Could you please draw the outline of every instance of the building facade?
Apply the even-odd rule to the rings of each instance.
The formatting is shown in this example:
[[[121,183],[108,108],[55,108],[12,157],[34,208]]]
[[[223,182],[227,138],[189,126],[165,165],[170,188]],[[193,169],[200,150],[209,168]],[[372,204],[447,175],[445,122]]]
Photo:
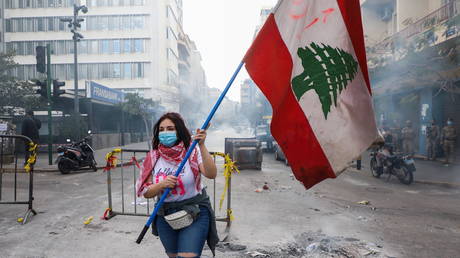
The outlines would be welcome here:
[[[180,113],[195,127],[202,126],[197,124],[199,122],[203,120],[210,110],[205,103],[208,101],[209,93],[205,72],[201,63],[202,59],[201,55],[196,46],[195,42],[191,40],[185,32],[181,31],[179,35],[178,43],[179,63],[179,79],[180,97],[181,101],[180,106]]]
[[[178,111],[180,103],[179,94],[179,68],[178,37],[182,29],[182,0],[149,1],[145,0],[4,0],[3,14],[5,32],[1,39],[5,41],[5,49],[16,51],[16,60],[20,65],[14,72],[15,76],[27,80],[44,77],[37,73],[35,67],[35,46],[50,44],[52,49],[52,76],[66,82],[66,90],[71,93],[74,87],[73,56],[73,46],[72,35],[66,23],[61,22],[60,18],[73,18],[73,4],[86,4],[88,10],[87,14],[80,13],[80,18],[85,18],[79,31],[84,37],[78,44],[78,61],[79,95],[84,94],[85,81],[91,80],[103,85],[126,92],[137,92],[142,96],[157,101],[167,110]]]
[[[458,58],[460,35],[460,0],[366,0],[361,2],[364,30],[367,48],[368,64],[374,98],[374,104],[377,118],[381,126],[403,126],[405,121],[409,120],[417,130],[416,150],[418,154],[426,155],[426,130],[433,118],[440,127],[444,126],[447,118],[452,117],[455,125],[460,131],[460,63]]]
[[[272,112],[271,107],[268,101],[260,90],[254,82],[250,79],[245,79],[242,83],[240,87],[240,106],[241,110],[255,110],[251,113],[257,113],[257,118],[252,115],[249,116],[250,123],[253,123],[253,126],[264,121],[263,118],[265,116],[270,116]],[[267,19],[271,12],[271,7],[263,7],[260,12],[259,23],[256,27],[253,38],[255,38]]]
[[[4,37],[5,28],[4,23],[4,11],[5,3],[4,1],[0,1],[0,54],[2,51],[3,53],[5,48]]]

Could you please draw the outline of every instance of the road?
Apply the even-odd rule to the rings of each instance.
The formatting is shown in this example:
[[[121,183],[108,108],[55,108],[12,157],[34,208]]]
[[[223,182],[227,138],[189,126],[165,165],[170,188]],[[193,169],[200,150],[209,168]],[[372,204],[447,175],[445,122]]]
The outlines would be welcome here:
[[[366,168],[362,172],[350,168],[336,179],[327,180],[308,190],[294,179],[290,170],[283,162],[275,161],[272,154],[266,153],[264,159],[262,170],[243,170],[232,178],[232,206],[234,217],[231,233],[230,244],[220,245],[216,257],[255,257],[257,251],[261,257],[323,257],[458,257],[460,250],[460,204],[460,189],[423,184],[402,185],[395,179],[388,181],[372,178]],[[35,177],[35,208],[40,213],[24,226],[16,222],[17,218],[23,216],[25,209],[24,205],[0,205],[0,257],[165,257],[160,241],[149,233],[140,246],[134,242],[145,221],[146,217],[117,216],[108,221],[99,219],[107,206],[106,173],[100,171],[62,175],[58,173],[37,173]],[[224,132],[217,131],[209,135],[209,149],[222,151]],[[216,180],[218,198],[223,189],[222,162],[218,160],[220,177]],[[3,194],[11,190],[12,175],[4,175]],[[118,185],[121,179],[113,174],[114,194],[120,193]],[[95,217],[90,224],[84,225],[83,221],[91,216]],[[202,257],[212,257],[210,251],[205,249]],[[133,206],[131,200],[126,200],[125,207]],[[22,182],[19,186],[23,191],[28,187]],[[258,191],[266,183],[269,189]],[[130,192],[129,182],[125,191]],[[368,204],[357,204],[366,200]],[[224,226],[219,224],[220,232]]]

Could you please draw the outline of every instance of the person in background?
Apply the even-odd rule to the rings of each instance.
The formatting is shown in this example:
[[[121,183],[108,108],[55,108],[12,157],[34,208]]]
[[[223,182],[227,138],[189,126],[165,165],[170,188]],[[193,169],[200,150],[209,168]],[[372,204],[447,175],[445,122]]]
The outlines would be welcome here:
[[[457,136],[455,127],[453,125],[453,119],[449,118],[447,121],[446,127],[445,125],[442,130],[442,134],[441,138],[445,156],[445,165],[448,166],[453,160],[455,149],[455,144],[456,138]]]
[[[440,130],[438,126],[436,124],[434,118],[426,129],[426,147],[427,155],[426,159],[429,160],[435,160],[436,156],[436,149],[437,145],[440,135]]]
[[[152,233],[159,236],[168,257],[200,257],[206,240],[213,254],[217,243],[219,241],[216,229],[215,216],[211,206],[209,198],[201,182],[201,175],[211,179],[216,177],[217,169],[213,159],[205,146],[206,130],[197,129],[193,139],[182,118],[179,114],[170,112],[160,117],[153,129],[152,150],[148,152],[141,169],[141,174],[136,185],[137,195],[146,198],[151,198],[162,195],[166,188],[171,189],[152,224]],[[187,226],[176,226],[172,221],[168,220],[170,214],[184,214],[184,210],[193,222]],[[192,140],[200,140],[193,152],[178,177],[174,176],[178,167],[192,143]]]
[[[39,142],[39,130],[41,127],[41,121],[34,117],[34,114],[32,110],[26,110],[26,115],[23,121],[22,122],[21,131],[21,135],[27,136],[29,138],[35,143],[38,144]],[[24,164],[26,164],[30,154],[28,150],[30,148],[29,147],[28,143],[25,143],[25,157]]]
[[[401,135],[401,127],[399,121],[395,119],[393,122],[392,126],[390,129],[391,133],[393,137],[393,148],[395,152],[401,150],[401,142],[402,144]]]
[[[412,122],[409,120],[407,120],[406,123],[406,127],[403,128],[401,132],[402,136],[403,153],[407,154],[408,155],[412,155],[414,154],[415,138],[415,133],[412,127]]]

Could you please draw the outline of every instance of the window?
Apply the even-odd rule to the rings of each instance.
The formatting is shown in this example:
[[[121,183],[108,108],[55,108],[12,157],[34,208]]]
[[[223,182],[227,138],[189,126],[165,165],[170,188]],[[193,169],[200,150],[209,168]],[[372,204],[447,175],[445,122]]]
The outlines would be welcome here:
[[[101,16],[100,18],[99,16],[98,26],[99,24],[99,29],[103,30],[107,30],[108,29],[109,19],[108,21],[108,16]]]
[[[125,63],[123,66],[123,78],[127,79],[131,79],[132,76],[131,71],[131,64],[129,63]]]
[[[100,51],[104,54],[108,54],[109,52],[109,41],[107,40],[102,40],[102,45],[101,43],[102,51]]]
[[[130,30],[131,28],[130,22],[131,20],[129,16],[122,16],[122,30]]]
[[[52,17],[48,18],[47,17],[48,23],[48,31],[54,31],[55,26],[54,25],[54,20],[56,20]]]
[[[123,52],[126,53],[130,53],[131,51],[131,40],[123,40]]]
[[[37,19],[37,23],[38,31],[45,31],[44,20],[45,19],[41,17]]]
[[[98,41],[96,40],[91,40],[90,43],[90,51],[88,51],[92,54],[94,54],[99,53],[98,46]]]
[[[80,54],[87,54],[88,50],[88,41],[84,41],[86,40],[82,41],[78,42],[80,43],[76,43],[79,45],[78,48]]]
[[[114,40],[113,43],[113,49],[112,53],[117,54],[119,54],[121,52],[120,49],[120,40]]]
[[[138,78],[142,78],[144,73],[143,68],[143,64],[141,63],[137,63],[137,76]]]
[[[59,21],[59,31],[64,31],[66,28],[67,23]]]
[[[120,63],[114,63],[113,66],[113,71],[112,78],[120,78],[121,76],[121,67]]]
[[[139,53],[143,52],[143,47],[142,40],[138,39],[134,40],[134,52]]]
[[[143,16],[134,16],[133,19],[133,29],[142,29],[144,26],[144,21]]]

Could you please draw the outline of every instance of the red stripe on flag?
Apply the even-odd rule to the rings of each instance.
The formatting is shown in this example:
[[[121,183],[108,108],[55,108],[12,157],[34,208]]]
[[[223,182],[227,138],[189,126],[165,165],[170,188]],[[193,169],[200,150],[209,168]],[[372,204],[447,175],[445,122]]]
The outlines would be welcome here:
[[[359,0],[337,0],[340,9],[350,37],[359,63],[370,94],[372,94],[369,77],[367,63],[363,30],[362,23],[361,12]]]
[[[306,188],[310,188],[317,183],[327,178],[335,178],[333,171],[302,110],[291,89],[291,76],[293,65],[291,56],[281,36],[276,24],[275,19],[273,14],[271,14],[248,51],[244,59],[246,68],[251,77],[267,98],[271,104],[273,109],[273,116],[271,124],[271,132],[287,157],[296,178],[303,183]]]

